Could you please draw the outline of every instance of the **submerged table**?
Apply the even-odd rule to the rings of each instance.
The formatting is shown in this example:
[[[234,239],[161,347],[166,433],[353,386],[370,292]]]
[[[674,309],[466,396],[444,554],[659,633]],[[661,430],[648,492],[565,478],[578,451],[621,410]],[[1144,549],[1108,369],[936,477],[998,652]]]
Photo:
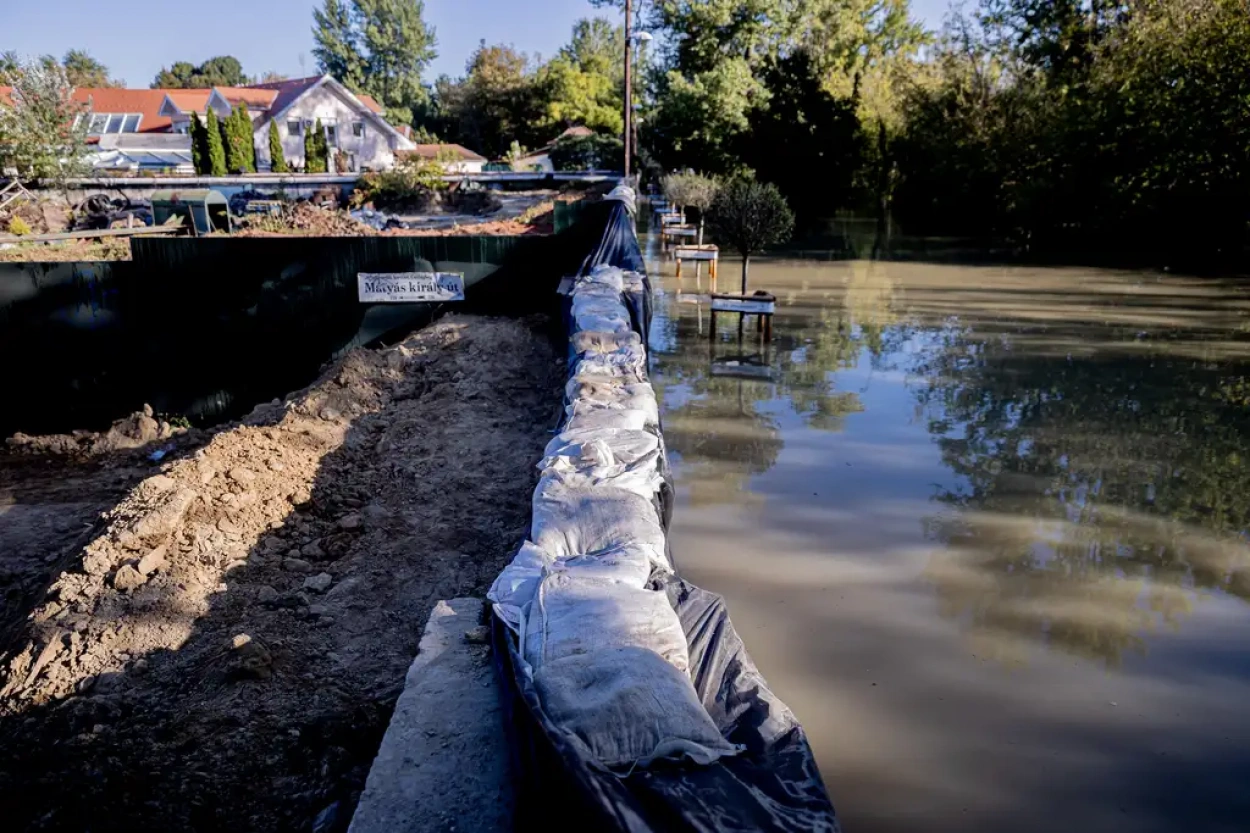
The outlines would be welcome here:
[[[725,294],[711,293],[710,298],[710,321],[709,332],[711,339],[716,337],[716,317],[718,312],[728,312],[739,313],[744,321],[747,315],[755,315],[757,319],[757,332],[761,333],[766,341],[771,341],[772,333],[772,317],[775,312],[776,297],[761,290],[751,295]]]

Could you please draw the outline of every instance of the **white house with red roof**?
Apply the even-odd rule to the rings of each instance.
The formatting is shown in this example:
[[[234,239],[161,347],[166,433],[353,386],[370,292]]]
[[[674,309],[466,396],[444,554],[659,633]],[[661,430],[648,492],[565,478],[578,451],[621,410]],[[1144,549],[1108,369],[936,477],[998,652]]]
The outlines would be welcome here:
[[[77,88],[73,98],[83,104],[88,127],[88,141],[99,150],[92,158],[94,167],[191,172],[189,125],[192,112],[205,117],[210,106],[223,119],[238,105],[245,106],[253,122],[258,169],[269,170],[269,125],[276,122],[286,158],[297,168],[304,165],[304,139],[320,119],[331,153],[331,166],[341,159],[343,173],[368,170],[384,170],[393,166],[398,152],[416,150],[416,144],[384,119],[382,107],[368,95],[355,94],[329,75],[242,86],[206,89],[151,89]],[[0,106],[9,103],[10,88],[0,86]]]

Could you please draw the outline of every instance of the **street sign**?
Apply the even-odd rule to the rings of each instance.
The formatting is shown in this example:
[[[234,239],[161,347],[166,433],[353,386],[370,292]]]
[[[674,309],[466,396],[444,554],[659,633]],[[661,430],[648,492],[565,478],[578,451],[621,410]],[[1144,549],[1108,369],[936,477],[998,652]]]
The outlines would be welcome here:
[[[464,301],[464,273],[431,272],[401,272],[397,273],[358,273],[358,298],[361,303],[410,303]]]

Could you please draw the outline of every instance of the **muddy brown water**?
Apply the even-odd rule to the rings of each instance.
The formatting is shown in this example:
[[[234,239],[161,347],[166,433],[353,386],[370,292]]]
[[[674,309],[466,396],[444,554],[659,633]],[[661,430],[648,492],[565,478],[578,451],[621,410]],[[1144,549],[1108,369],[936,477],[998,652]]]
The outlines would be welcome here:
[[[671,539],[679,567],[688,578],[727,597],[736,625],[770,684],[803,721],[843,822],[848,831],[1243,831],[1250,828],[1250,387],[1250,294],[1234,282],[1142,272],[867,262],[768,261],[752,265],[752,285],[780,298],[770,348],[720,323],[720,339],[708,338],[707,278],[676,280],[665,262],[650,343],[679,497]],[[722,289],[736,290],[737,263],[725,262]]]

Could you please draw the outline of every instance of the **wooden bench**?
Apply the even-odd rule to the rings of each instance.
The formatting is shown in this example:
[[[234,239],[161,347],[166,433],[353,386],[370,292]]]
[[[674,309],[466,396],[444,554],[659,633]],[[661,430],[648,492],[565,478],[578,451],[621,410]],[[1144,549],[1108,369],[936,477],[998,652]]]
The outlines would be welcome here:
[[[766,341],[772,341],[772,317],[775,312],[776,296],[762,291],[758,291],[751,295],[725,294],[711,293],[710,298],[710,321],[709,332],[711,339],[716,337],[716,317],[718,312],[737,313],[741,315],[739,330],[741,334],[743,320],[749,315],[755,315],[757,319],[757,332],[761,333]]]
[[[701,245],[687,244],[674,247],[674,256],[676,263],[676,277],[681,278],[683,261],[690,261],[698,263],[709,262],[709,275],[713,282],[712,287],[715,292],[715,281],[717,277],[718,254],[718,247],[713,244],[705,244]]]

